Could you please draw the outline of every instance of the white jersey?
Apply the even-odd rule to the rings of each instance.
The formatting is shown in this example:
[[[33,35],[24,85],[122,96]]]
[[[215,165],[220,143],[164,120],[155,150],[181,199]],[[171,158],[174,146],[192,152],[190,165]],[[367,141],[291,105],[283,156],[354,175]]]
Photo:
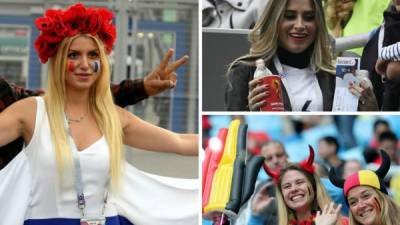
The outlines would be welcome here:
[[[77,203],[77,195],[75,190],[73,169],[65,169],[63,179],[58,178],[55,156],[47,115],[43,98],[37,97],[37,107],[35,127],[31,142],[26,147],[15,159],[0,172],[0,225],[12,224],[18,225],[22,224],[31,225],[41,224],[52,225],[71,225],[78,224],[82,214]],[[144,173],[126,163],[124,169],[122,188],[116,193],[111,193],[105,209],[105,215],[107,219],[107,225],[133,224],[137,225],[190,224],[197,224],[197,181],[171,178],[166,178]],[[85,214],[94,217],[99,216],[103,207],[104,196],[109,178],[109,157],[108,144],[103,136],[87,148],[79,152],[84,192],[86,203]]]

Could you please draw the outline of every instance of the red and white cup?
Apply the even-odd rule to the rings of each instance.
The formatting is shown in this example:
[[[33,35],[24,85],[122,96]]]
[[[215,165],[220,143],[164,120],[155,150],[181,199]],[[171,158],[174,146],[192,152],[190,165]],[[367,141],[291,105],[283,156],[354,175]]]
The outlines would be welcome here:
[[[282,83],[279,75],[269,75],[261,78],[263,86],[264,85],[268,85],[269,87],[269,93],[265,98],[265,104],[261,107],[261,111],[284,111],[284,107],[282,93]]]

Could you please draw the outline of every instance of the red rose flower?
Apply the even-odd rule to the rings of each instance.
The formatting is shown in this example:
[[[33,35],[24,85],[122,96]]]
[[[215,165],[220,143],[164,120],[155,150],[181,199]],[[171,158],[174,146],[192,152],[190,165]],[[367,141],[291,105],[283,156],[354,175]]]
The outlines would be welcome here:
[[[52,20],[49,18],[40,17],[35,20],[35,25],[37,26],[38,30],[45,32],[52,30],[54,28],[54,24]]]
[[[59,45],[64,38],[74,36],[80,33],[89,33],[94,36],[98,35],[98,36],[104,44],[108,53],[112,51],[116,36],[116,28],[112,23],[113,13],[107,9],[103,8],[96,9],[94,8],[86,8],[81,4],[79,3],[70,7],[66,11],[53,9],[46,10],[44,17],[41,17],[35,20],[35,24],[40,32],[38,37],[35,42],[35,48],[42,63],[46,63],[50,57],[52,57],[57,53]]]
[[[87,10],[87,16],[88,18],[86,22],[87,32],[94,36],[95,35],[98,33],[101,28],[102,24],[101,23],[100,17],[95,9],[91,8]]]

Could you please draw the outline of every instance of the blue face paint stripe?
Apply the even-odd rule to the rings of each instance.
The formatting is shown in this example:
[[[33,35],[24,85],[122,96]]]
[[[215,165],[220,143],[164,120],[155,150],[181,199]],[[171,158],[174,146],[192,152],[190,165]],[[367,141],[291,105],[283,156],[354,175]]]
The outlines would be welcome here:
[[[99,70],[100,66],[100,62],[98,61],[93,61],[95,62],[91,62],[91,66],[93,70],[94,73],[97,73]]]
[[[31,219],[24,221],[24,225],[80,225],[80,219],[76,219],[58,218],[55,218],[51,219]],[[107,217],[106,220],[106,225],[135,225],[125,218],[121,216],[114,216],[112,217]]]

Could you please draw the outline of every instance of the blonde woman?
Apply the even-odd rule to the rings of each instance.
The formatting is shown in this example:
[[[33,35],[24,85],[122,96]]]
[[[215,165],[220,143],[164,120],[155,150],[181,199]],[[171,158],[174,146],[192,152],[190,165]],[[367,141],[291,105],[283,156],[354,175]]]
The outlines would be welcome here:
[[[279,225],[300,225],[305,224],[309,225],[313,224],[318,225],[343,225],[348,224],[347,218],[340,216],[341,205],[335,206],[320,181],[319,177],[315,172],[315,168],[313,164],[314,158],[314,152],[310,146],[310,155],[308,159],[298,164],[291,164],[279,171],[272,171],[267,167],[266,169],[277,185],[276,194],[276,198],[278,209]]]
[[[272,91],[271,87],[262,84],[260,79],[253,79],[256,68],[255,63],[257,59],[263,59],[267,68],[274,74],[279,75],[282,81],[283,104],[285,111],[331,111],[332,107],[335,88],[335,75],[334,68],[331,64],[332,60],[330,45],[330,40],[326,26],[321,0],[270,0],[267,5],[262,15],[249,35],[251,46],[249,54],[238,58],[231,64],[228,73],[228,83],[226,91],[226,106],[229,111],[257,111],[266,104],[265,99]]]
[[[385,152],[381,150],[382,158],[382,163],[380,167],[377,171],[365,170],[361,170],[349,176],[344,180],[336,176],[334,169],[331,169],[329,177],[333,184],[343,189],[343,192],[350,209],[350,225],[397,225],[400,220],[400,208],[388,195],[385,185],[382,180],[390,169],[390,158]]]
[[[36,20],[37,27],[41,31],[34,45],[43,64],[49,61],[48,92],[44,97],[28,98],[15,103],[0,114],[0,147],[20,137],[24,139],[26,147],[24,151],[30,168],[31,180],[29,202],[25,213],[24,224],[97,224],[120,224],[127,219],[118,216],[117,211],[121,206],[110,203],[109,195],[118,194],[128,182],[122,182],[124,167],[123,144],[147,150],[188,155],[196,155],[198,150],[197,134],[177,134],[145,122],[123,109],[114,105],[109,87],[110,74],[107,55],[112,49],[115,38],[115,27],[112,23],[112,13],[105,8],[87,8],[79,3],[65,10],[47,10],[44,16]],[[168,64],[173,52],[169,50],[159,66],[153,73],[161,75],[175,76],[174,71],[187,60],[187,55],[172,64]],[[140,224],[140,218],[133,218],[128,224]],[[0,197],[7,198],[6,193],[0,193]],[[138,195],[130,200],[140,199]],[[135,212],[125,212],[126,216]],[[10,201],[9,208],[14,203]]]

